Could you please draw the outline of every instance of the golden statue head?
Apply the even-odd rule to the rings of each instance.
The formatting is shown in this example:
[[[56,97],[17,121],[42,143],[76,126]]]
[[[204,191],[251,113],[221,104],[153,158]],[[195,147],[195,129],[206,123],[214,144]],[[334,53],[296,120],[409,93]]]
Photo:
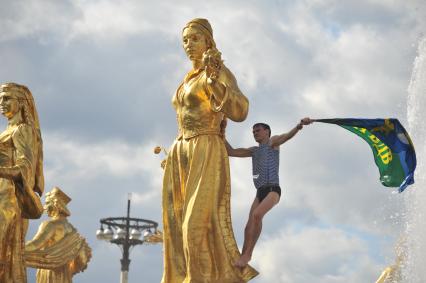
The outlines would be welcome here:
[[[207,19],[199,18],[195,18],[187,23],[183,29],[182,36],[184,49],[189,59],[193,61],[196,60],[202,60],[203,53],[210,49],[217,47],[213,38],[213,31],[211,26]]]
[[[10,118],[16,114],[20,112],[25,123],[37,129],[40,129],[39,120],[34,101],[33,97],[30,91],[26,86],[11,82],[0,85],[0,108],[3,114],[8,118]]]
[[[67,205],[71,200],[71,198],[67,195],[58,187],[54,187],[50,192],[46,193],[45,206],[44,208],[50,217],[55,216],[66,216],[64,217],[70,216],[70,213],[67,207]]]

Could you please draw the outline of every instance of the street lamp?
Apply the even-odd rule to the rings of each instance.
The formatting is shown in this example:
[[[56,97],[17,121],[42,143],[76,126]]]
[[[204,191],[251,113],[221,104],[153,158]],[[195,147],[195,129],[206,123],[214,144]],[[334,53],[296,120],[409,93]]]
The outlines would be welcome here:
[[[104,218],[100,220],[101,226],[96,232],[97,239],[106,241],[120,246],[122,250],[121,269],[120,283],[128,283],[128,274],[130,261],[129,256],[129,251],[132,246],[141,245],[145,242],[145,238],[150,236],[153,232],[157,233],[158,222],[150,220],[130,217],[130,208],[131,196],[129,195],[127,206],[127,217],[114,217]],[[142,234],[145,236],[141,239]]]

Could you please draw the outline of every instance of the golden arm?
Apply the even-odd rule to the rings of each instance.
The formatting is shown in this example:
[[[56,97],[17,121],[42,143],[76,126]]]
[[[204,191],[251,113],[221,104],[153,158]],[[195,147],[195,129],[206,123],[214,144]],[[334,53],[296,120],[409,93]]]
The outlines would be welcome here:
[[[51,222],[47,221],[45,222],[44,222],[40,225],[36,234],[33,238],[33,239],[27,242],[25,246],[25,250],[28,251],[33,251],[38,250],[43,247],[46,242],[50,239],[51,239],[54,234],[54,226]]]

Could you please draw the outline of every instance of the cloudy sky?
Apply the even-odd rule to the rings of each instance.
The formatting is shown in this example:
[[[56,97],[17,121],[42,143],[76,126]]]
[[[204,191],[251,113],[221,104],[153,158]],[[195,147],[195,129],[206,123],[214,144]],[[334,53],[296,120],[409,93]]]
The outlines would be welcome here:
[[[275,135],[290,130],[302,117],[323,118],[346,117],[396,117],[406,126],[408,88],[419,43],[426,34],[426,8],[423,0],[398,0],[209,1],[178,1],[104,0],[13,0],[0,0],[0,82],[12,81],[27,85],[34,94],[40,117],[44,144],[46,191],[57,185],[72,197],[70,220],[87,239],[93,250],[93,257],[86,272],[74,276],[74,282],[119,282],[120,252],[118,247],[96,240],[95,232],[99,227],[99,218],[125,215],[128,192],[133,192],[131,216],[161,221],[161,156],[152,154],[154,145],[169,147],[176,135],[175,114],[170,102],[176,88],[191,66],[181,47],[181,31],[186,22],[195,17],[210,19],[218,48],[222,52],[225,63],[237,78],[240,88],[250,101],[249,115],[243,123],[228,123],[227,138],[233,146],[252,146],[251,124],[261,121],[269,122]],[[374,282],[383,268],[394,261],[393,246],[400,233],[405,229],[403,196],[381,186],[368,144],[336,125],[314,124],[307,127],[292,140],[282,146],[280,174],[283,196],[279,204],[264,220],[264,229],[251,263],[260,273],[253,283],[287,282],[294,283],[353,283]],[[242,246],[242,234],[255,191],[251,179],[251,159],[231,159],[233,224],[237,241]],[[159,282],[162,274],[161,246],[143,246],[135,247],[131,254],[129,282]],[[27,239],[33,236],[41,221],[32,221]],[[34,280],[34,271],[30,269],[30,283]]]

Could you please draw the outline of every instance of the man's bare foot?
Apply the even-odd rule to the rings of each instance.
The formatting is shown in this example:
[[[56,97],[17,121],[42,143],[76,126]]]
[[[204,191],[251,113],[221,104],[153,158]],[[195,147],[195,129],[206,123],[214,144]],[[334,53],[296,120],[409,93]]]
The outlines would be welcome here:
[[[234,264],[235,267],[243,268],[247,266],[248,263],[251,259],[252,258],[246,255],[241,255],[241,256]]]

